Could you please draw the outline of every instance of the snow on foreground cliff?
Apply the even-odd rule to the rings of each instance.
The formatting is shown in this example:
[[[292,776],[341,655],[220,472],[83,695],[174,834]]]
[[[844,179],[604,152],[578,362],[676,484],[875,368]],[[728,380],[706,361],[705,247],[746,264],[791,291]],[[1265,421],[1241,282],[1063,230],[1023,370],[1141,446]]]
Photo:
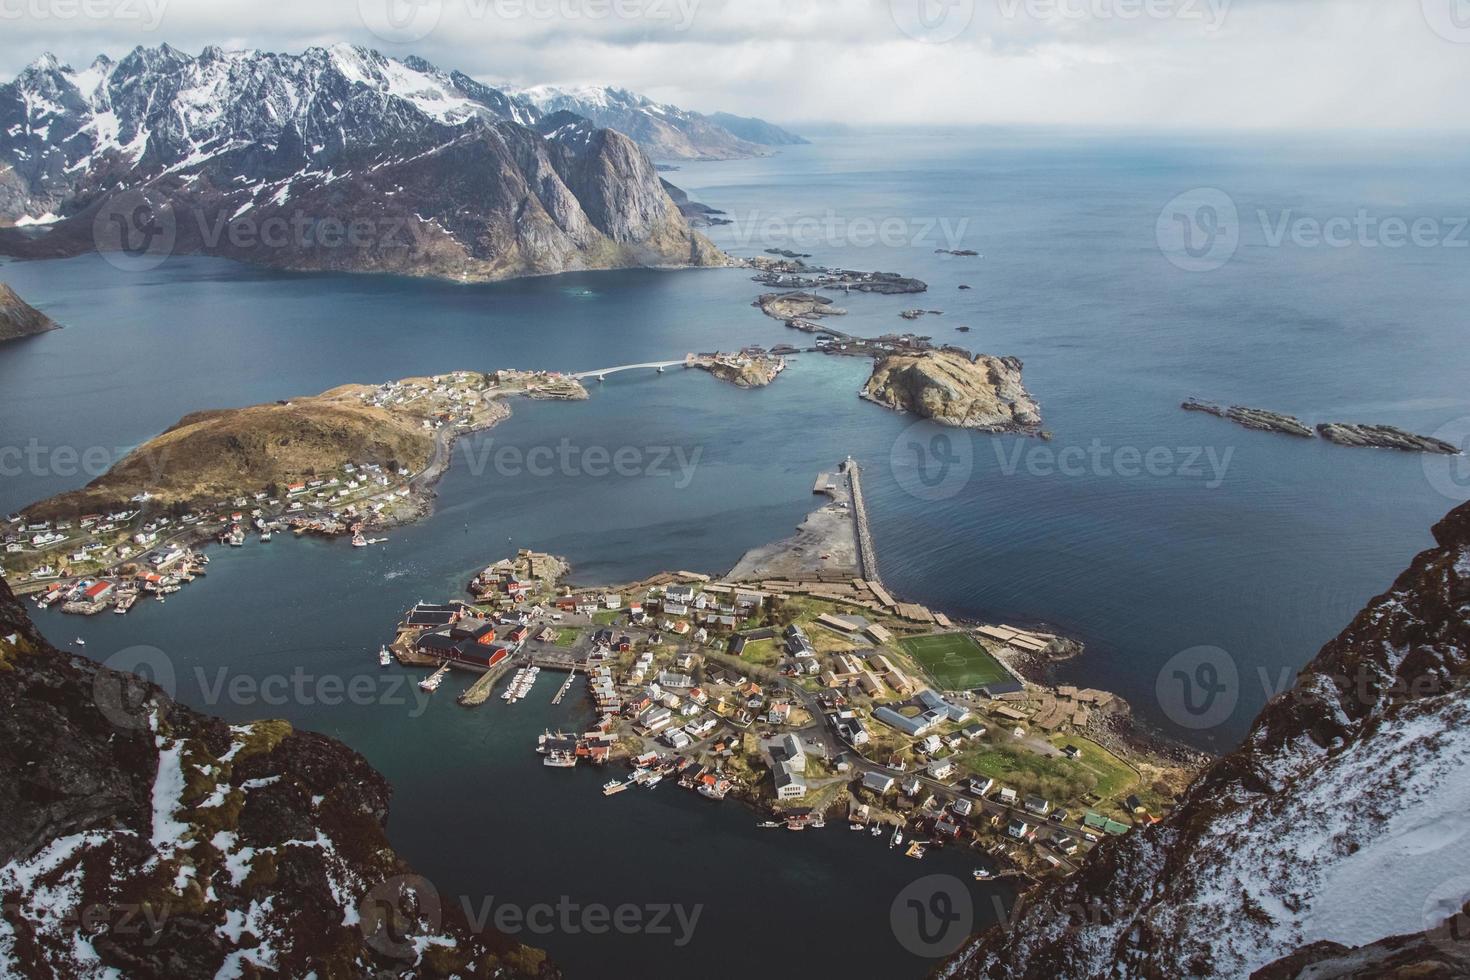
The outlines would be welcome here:
[[[941,971],[944,976],[1158,977],[1165,976],[1244,977],[1270,966],[1273,976],[1303,976],[1304,964],[1348,949],[1432,930],[1461,909],[1470,892],[1470,695],[1464,688],[1470,637],[1470,506],[1465,504],[1434,528],[1439,547],[1421,554],[1388,593],[1376,599],[1304,669],[1293,689],[1269,703],[1242,747],[1201,774],[1176,811],[1160,824],[1102,844],[1074,877],[1044,884],[1026,897],[1007,922],[980,936]],[[1466,952],[1430,944],[1415,948],[1445,976],[1454,975]],[[1388,943],[1402,952],[1407,942]]]

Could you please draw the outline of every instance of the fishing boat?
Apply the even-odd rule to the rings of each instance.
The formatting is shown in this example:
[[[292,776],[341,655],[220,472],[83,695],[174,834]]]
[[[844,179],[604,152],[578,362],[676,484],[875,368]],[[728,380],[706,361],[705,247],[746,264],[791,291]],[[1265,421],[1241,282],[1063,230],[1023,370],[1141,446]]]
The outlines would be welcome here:
[[[81,638],[75,638],[73,642],[75,645],[82,646],[86,646],[86,641]]]
[[[772,820],[765,820],[757,824],[758,828],[763,829],[775,829],[781,827],[782,823]]]
[[[856,822],[852,822],[854,823],[850,823],[849,829],[852,831],[856,831],[860,832],[865,829],[863,824]]]
[[[655,772],[651,774],[649,778],[645,781],[644,786],[650,789],[656,786],[663,778],[663,774]]]
[[[551,750],[546,756],[543,761],[544,766],[562,768],[571,768],[576,766],[578,760],[575,752],[562,750]]]
[[[419,687],[426,692],[432,693],[437,690],[442,683],[450,668],[446,665],[439,668],[433,675],[420,682]]]
[[[890,839],[890,847],[895,848],[902,844],[903,840],[902,827],[897,827]]]
[[[992,872],[984,868],[975,868],[972,872],[973,878],[976,880],[987,880],[992,877]]]
[[[362,534],[358,533],[352,537],[352,547],[359,548],[367,547],[368,543],[366,538]]]
[[[391,665],[392,659],[392,655],[386,645],[380,646],[379,661],[380,666],[385,668]]]
[[[259,540],[263,543],[267,543],[271,541],[273,536],[271,531],[267,529],[261,532]]]
[[[880,824],[878,824],[873,826],[870,832],[872,836],[881,836],[884,827]]]
[[[622,781],[614,779],[603,785],[603,795],[609,796],[626,790],[632,781]]]

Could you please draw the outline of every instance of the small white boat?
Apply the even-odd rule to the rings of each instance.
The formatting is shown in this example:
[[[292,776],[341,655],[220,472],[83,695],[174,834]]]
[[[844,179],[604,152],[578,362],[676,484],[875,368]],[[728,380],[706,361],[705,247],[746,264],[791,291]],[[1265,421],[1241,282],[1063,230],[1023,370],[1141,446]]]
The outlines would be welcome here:
[[[82,646],[86,646],[86,641],[81,638],[75,638],[73,642],[75,645]]]
[[[385,668],[391,665],[392,659],[392,654],[385,645],[380,648],[379,660],[380,666]]]
[[[645,780],[644,785],[645,787],[650,789],[656,786],[663,779],[663,775],[659,773],[653,773]]]
[[[603,792],[606,797],[626,790],[632,781],[622,781],[614,779],[603,785]]]
[[[763,829],[775,829],[780,827],[783,825],[776,821],[769,820],[758,823],[758,828]]]
[[[262,532],[259,539],[263,544],[271,541],[273,536],[271,531],[267,530]]]
[[[900,828],[896,828],[890,840],[890,847],[895,848],[902,844],[903,840],[903,836],[901,826]]]
[[[870,832],[872,836],[881,836],[883,829],[882,825],[878,824],[873,826]]]
[[[984,868],[975,868],[972,872],[973,878],[976,880],[986,880],[992,877],[992,872]]]
[[[360,534],[355,534],[352,539],[352,543],[353,547],[360,548],[367,547],[368,543],[365,537]]]

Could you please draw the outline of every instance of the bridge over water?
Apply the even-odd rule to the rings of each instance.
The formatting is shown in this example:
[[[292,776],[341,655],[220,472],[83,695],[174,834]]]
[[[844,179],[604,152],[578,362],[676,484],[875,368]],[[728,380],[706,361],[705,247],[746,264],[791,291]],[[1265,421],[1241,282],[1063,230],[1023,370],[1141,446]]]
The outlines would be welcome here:
[[[635,370],[654,370],[661,371],[666,368],[685,365],[685,359],[669,361],[649,362],[622,365],[571,374],[572,378],[579,380],[590,378],[602,380],[607,376],[616,373]]]

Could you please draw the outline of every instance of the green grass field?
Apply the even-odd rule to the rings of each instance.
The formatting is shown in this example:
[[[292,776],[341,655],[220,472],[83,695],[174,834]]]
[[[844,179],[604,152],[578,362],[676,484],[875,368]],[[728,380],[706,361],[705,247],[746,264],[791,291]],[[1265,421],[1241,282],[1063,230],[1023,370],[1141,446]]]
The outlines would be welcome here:
[[[996,660],[966,633],[948,633],[903,638],[899,642],[903,649],[921,665],[944,690],[966,690],[1005,680],[1010,676]]]

